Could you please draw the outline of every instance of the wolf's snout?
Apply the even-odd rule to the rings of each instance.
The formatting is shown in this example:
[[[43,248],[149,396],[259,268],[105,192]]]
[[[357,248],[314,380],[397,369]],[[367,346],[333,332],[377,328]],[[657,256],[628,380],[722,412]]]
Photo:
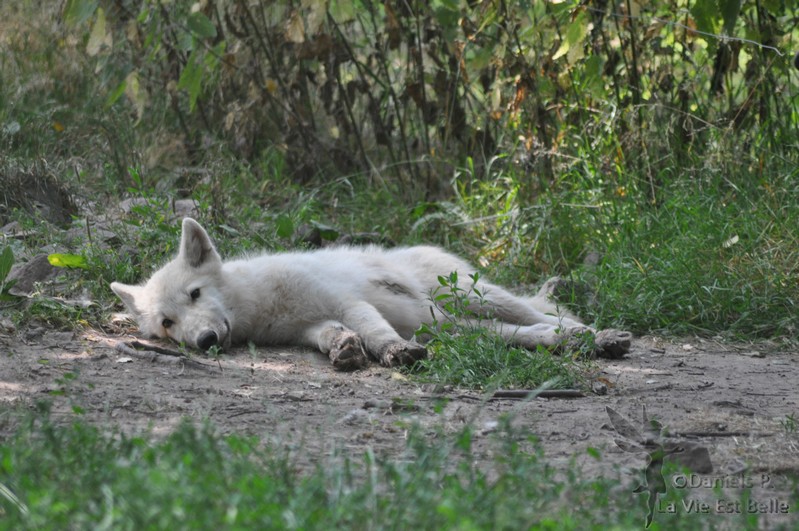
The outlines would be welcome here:
[[[217,333],[211,330],[208,330],[201,333],[198,338],[197,341],[198,348],[202,350],[207,350],[213,346],[218,345],[219,339]]]

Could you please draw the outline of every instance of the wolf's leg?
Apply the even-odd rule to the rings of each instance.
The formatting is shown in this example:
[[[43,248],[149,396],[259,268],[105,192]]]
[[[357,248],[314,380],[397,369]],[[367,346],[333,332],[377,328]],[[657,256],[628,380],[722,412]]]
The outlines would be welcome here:
[[[471,320],[461,320],[461,322],[474,326],[481,326],[497,332],[507,343],[532,350],[539,346],[550,347],[562,344],[569,338],[581,333],[593,333],[592,329],[583,325],[572,326],[567,328],[556,324],[540,323],[522,326],[499,321],[487,320],[483,321]]]
[[[474,321],[466,321],[471,324],[480,325],[495,331],[508,343],[533,350],[538,346],[563,348],[567,350],[573,350],[580,351],[591,356],[613,359],[621,358],[631,349],[632,333],[611,329],[606,329],[598,332],[586,326],[563,327],[542,323],[527,326],[523,326],[487,320],[478,322]]]
[[[535,307],[532,303],[535,299],[525,299],[514,295],[499,286],[478,281],[477,288],[483,296],[482,300],[475,295],[470,296],[470,309],[478,315],[499,320],[506,323],[529,326],[541,323],[565,328],[586,327],[577,320],[571,317],[547,314]]]
[[[367,351],[372,354],[383,366],[410,365],[427,356],[427,350],[416,342],[404,340],[374,306],[364,301],[358,301],[347,305],[343,309],[342,322],[361,336]]]
[[[632,333],[610,329],[599,331],[583,324],[567,312],[560,312],[556,306],[546,299],[553,288],[555,279],[548,282],[535,297],[527,298],[517,297],[500,287],[489,283],[479,282],[476,286],[483,296],[482,300],[475,295],[470,296],[470,309],[478,315],[487,319],[478,324],[496,330],[508,343],[532,349],[539,345],[547,347],[559,346],[579,348],[585,348],[586,340],[593,346],[589,349],[593,355],[605,358],[620,358],[631,349]],[[544,311],[562,314],[552,316]],[[586,334],[593,336],[593,342]],[[475,323],[473,319],[464,321]]]
[[[339,370],[355,370],[368,366],[368,357],[360,337],[356,332],[335,321],[325,321],[316,324],[304,330],[302,339],[305,344],[316,347],[321,351],[328,355],[334,367]]]

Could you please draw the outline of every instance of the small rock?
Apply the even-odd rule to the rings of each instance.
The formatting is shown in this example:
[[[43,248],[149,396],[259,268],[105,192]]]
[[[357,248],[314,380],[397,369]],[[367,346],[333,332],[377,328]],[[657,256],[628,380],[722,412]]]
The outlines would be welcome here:
[[[47,254],[39,254],[26,263],[15,265],[12,269],[8,276],[8,281],[14,280],[15,284],[9,289],[9,293],[16,296],[26,297],[34,293],[36,283],[45,282],[52,279],[59,274],[60,270],[49,263]]]
[[[133,198],[129,198],[124,200],[119,203],[119,207],[124,213],[129,214],[135,206],[143,206],[147,204],[148,200],[142,197],[135,197]]]
[[[46,330],[44,327],[33,327],[28,329],[24,334],[24,340],[29,341],[36,340],[42,337]]]
[[[390,377],[391,380],[400,381],[408,381],[407,377],[401,373],[396,371],[392,371]]]
[[[0,317],[0,334],[8,334],[8,335],[12,334],[16,331],[16,327],[10,319],[6,317]]]
[[[713,472],[713,467],[709,452],[707,448],[693,441],[679,440],[668,440],[664,446],[667,451],[678,448],[682,451],[673,453],[669,455],[669,459],[687,468],[696,473],[707,474]]]
[[[499,426],[499,422],[495,420],[489,420],[483,423],[483,427],[478,431],[478,435],[482,436],[485,435],[496,432]]]
[[[386,400],[367,399],[362,407],[364,410],[369,409],[374,409],[387,410],[391,408],[391,402]]]
[[[179,200],[175,200],[173,204],[174,212],[178,217],[198,217],[199,211],[197,202],[193,199],[181,199]]]
[[[364,422],[368,422],[370,419],[369,413],[363,409],[354,409],[347,413],[340,421],[340,423],[349,425],[358,424]]]

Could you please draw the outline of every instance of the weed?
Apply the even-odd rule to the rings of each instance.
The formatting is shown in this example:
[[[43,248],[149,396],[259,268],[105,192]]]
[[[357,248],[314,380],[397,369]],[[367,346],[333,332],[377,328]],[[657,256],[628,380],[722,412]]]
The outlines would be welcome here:
[[[476,286],[479,276],[478,272],[470,276],[470,288],[464,288],[459,285],[457,271],[446,277],[439,277],[440,288],[430,295],[432,302],[443,309],[447,317],[444,322],[434,322],[431,326],[423,325],[418,334],[431,337],[428,347],[431,352],[429,359],[419,362],[420,378],[442,384],[451,384],[469,388],[486,389],[509,388],[538,388],[546,383],[549,387],[562,388],[571,387],[580,381],[581,367],[571,355],[553,356],[548,349],[541,347],[534,351],[511,346],[495,332],[482,325],[480,316],[485,313],[476,309],[485,303],[483,295]]]
[[[793,414],[788,414],[790,415],[786,415],[785,419],[779,421],[781,426],[786,434],[795,434],[797,431],[797,420]]]
[[[12,249],[8,246],[4,246],[0,254],[0,301],[4,301],[14,299],[7,291],[13,286],[14,282],[12,281],[8,281],[7,278],[10,272],[14,262],[14,257]]]

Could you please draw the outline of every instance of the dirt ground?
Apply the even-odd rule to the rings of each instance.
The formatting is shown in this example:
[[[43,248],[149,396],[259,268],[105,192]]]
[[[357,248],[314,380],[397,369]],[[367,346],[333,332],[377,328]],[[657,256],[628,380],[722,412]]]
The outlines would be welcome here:
[[[398,453],[404,446],[404,421],[415,421],[428,428],[454,431],[469,421],[474,426],[478,456],[481,442],[496,428],[499,415],[511,413],[514,426],[539,436],[551,465],[565,468],[575,460],[582,468],[584,476],[619,474],[634,486],[646,464],[646,455],[623,452],[613,441],[619,437],[605,409],[608,405],[640,428],[642,406],[668,430],[669,439],[698,450],[693,465],[700,469],[712,465],[704,474],[668,480],[670,488],[692,489],[687,496],[709,501],[711,513],[725,512],[707,481],[714,478],[732,489],[751,483],[752,497],[769,522],[799,522],[791,479],[799,475],[799,427],[790,424],[799,414],[799,354],[780,352],[765,345],[736,345],[704,340],[666,341],[651,337],[635,339],[631,352],[622,359],[596,361],[595,387],[600,393],[577,398],[500,399],[457,389],[437,389],[376,365],[354,373],[335,372],[323,355],[301,349],[237,349],[216,360],[194,356],[188,361],[147,351],[120,351],[115,344],[135,338],[94,332],[58,332],[35,328],[0,332],[0,401],[20,409],[55,390],[66,389],[66,394],[54,397],[54,414],[69,418],[73,404],[83,408],[86,420],[132,432],[149,429],[156,435],[169,432],[182,418],[209,419],[222,433],[244,432],[278,444],[302,445],[305,458],[312,462],[330,454],[334,448],[359,456],[368,448],[380,455]],[[586,454],[588,446],[600,450],[601,461]]]

